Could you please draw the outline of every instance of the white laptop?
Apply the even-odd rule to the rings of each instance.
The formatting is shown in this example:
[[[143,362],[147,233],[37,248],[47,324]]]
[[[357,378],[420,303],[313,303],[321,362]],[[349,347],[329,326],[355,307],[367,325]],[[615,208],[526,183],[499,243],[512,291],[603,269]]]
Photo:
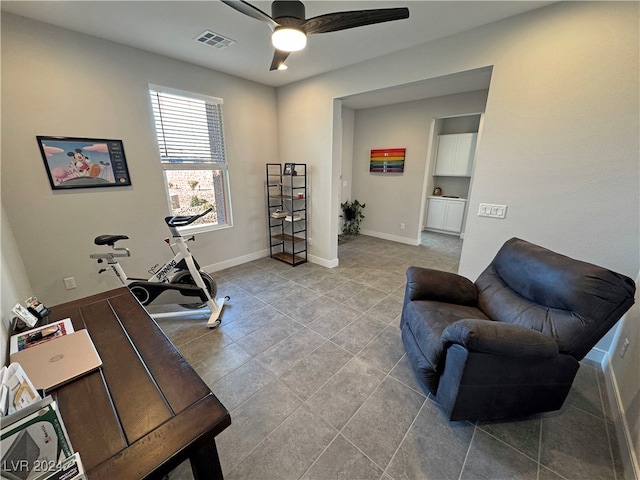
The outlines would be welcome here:
[[[20,364],[36,389],[46,392],[73,380],[100,367],[103,363],[86,329],[82,329],[36,346],[19,351],[10,356],[11,362],[16,362]]]

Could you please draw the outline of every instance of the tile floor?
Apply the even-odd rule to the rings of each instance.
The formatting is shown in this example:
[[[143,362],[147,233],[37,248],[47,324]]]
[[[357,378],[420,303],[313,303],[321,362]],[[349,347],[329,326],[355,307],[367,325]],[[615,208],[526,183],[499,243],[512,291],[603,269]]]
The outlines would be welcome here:
[[[218,296],[230,295],[219,329],[210,330],[198,319],[163,319],[159,324],[231,413],[232,425],[216,439],[225,478],[270,480],[303,479],[376,479],[387,480],[414,479],[623,479],[621,464],[601,371],[584,361],[569,397],[561,411],[519,421],[492,423],[448,422],[428,395],[418,385],[404,355],[399,328],[406,267],[416,264],[456,272],[462,242],[455,236],[427,234],[422,245],[414,247],[365,236],[352,237],[339,245],[340,266],[331,270],[309,263],[294,268],[268,257],[216,273]],[[192,479],[188,461],[169,475],[171,480]]]

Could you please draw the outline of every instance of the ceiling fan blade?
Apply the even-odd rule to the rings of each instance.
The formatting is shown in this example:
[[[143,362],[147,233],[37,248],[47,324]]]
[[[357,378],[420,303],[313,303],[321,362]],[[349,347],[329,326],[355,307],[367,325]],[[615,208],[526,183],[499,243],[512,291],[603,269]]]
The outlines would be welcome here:
[[[276,21],[264,12],[256,7],[242,0],[220,0],[225,4],[238,11],[250,17],[258,20],[268,24],[271,29],[275,29],[278,25]]]
[[[277,70],[284,63],[288,56],[289,56],[290,52],[288,52],[276,49],[274,55],[270,69],[270,71]]]
[[[305,21],[302,27],[306,34],[314,34],[331,32],[363,26],[408,18],[409,14],[408,8],[403,7],[401,8],[394,8],[352,11],[331,13],[314,17]]]

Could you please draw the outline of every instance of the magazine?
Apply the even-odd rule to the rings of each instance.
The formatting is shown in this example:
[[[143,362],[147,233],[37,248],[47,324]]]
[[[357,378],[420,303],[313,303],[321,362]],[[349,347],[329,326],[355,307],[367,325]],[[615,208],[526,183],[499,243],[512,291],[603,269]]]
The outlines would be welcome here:
[[[3,367],[0,371],[0,417],[14,413],[19,410],[42,399],[32,383],[19,363],[14,362],[7,367]]]
[[[68,435],[52,397],[48,396],[43,399],[18,411],[12,415],[0,419],[0,451],[2,451],[2,459],[0,463],[0,471],[5,477],[33,480],[46,474],[50,474],[62,467],[66,460],[74,455]]]
[[[71,457],[65,459],[45,473],[35,479],[36,480],[85,480],[86,478],[84,468],[81,461],[79,453],[75,452]]]
[[[33,329],[16,334],[11,336],[10,343],[10,355],[25,349],[41,344],[67,334],[75,332],[70,318],[61,320]]]

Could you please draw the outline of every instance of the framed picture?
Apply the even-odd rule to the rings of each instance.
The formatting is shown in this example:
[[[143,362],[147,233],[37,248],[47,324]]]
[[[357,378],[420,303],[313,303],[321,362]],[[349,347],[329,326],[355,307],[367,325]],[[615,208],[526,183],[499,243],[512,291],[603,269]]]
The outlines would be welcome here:
[[[52,190],[58,190],[80,188],[130,186],[131,182],[126,162],[123,144],[121,140],[64,137],[36,136],[37,140]]]
[[[295,175],[295,164],[293,163],[285,163],[284,165],[284,169],[283,174],[286,175]]]
[[[387,149],[372,149],[370,156],[370,173],[403,173],[404,169],[406,148],[389,148]]]

